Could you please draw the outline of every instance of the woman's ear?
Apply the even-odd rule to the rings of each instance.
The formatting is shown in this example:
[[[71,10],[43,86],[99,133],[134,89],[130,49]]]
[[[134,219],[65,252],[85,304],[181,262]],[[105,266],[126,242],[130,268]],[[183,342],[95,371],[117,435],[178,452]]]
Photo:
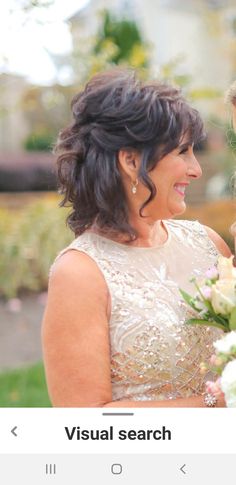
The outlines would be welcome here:
[[[130,150],[121,149],[118,153],[118,163],[122,172],[126,175],[131,179],[137,178],[141,162],[139,153],[135,150]]]

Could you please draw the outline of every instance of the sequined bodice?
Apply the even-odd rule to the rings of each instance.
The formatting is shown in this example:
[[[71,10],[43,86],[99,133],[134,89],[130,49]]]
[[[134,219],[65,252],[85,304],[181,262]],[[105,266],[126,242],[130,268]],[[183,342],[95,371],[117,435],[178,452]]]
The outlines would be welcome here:
[[[75,249],[86,253],[95,260],[105,278],[111,297],[110,342],[111,373],[113,400],[156,400],[190,396],[204,391],[204,378],[199,371],[199,366],[202,361],[206,361],[213,352],[212,342],[218,338],[220,331],[209,327],[188,326],[184,323],[189,311],[180,296],[179,287],[193,294],[194,287],[189,281],[192,276],[199,276],[215,263],[218,253],[203,227],[198,222],[169,220],[165,222],[169,235],[166,243],[156,248],[142,248],[121,244],[95,234],[87,232],[80,236],[61,252],[58,257],[69,249]]]

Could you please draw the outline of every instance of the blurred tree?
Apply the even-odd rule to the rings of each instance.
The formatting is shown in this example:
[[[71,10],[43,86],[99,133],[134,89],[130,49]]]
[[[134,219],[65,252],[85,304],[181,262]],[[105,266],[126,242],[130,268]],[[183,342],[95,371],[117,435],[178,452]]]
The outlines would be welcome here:
[[[139,28],[135,21],[127,18],[118,18],[113,15],[107,10],[105,10],[102,15],[102,23],[96,38],[94,49],[94,54],[100,54],[108,44],[112,43],[115,47],[111,53],[110,61],[115,64],[119,64],[124,61],[129,63],[132,65],[133,61],[140,67],[147,67],[148,63],[148,58],[145,52],[145,47],[146,47]],[[137,60],[137,55],[138,57],[138,63]]]
[[[184,55],[179,55],[164,64],[154,65],[152,58],[153,49],[151,44],[146,42],[138,25],[134,20],[126,17],[121,17],[115,16],[110,10],[104,10],[100,12],[101,20],[97,33],[83,42],[78,38],[74,45],[74,49],[70,61],[70,65],[73,66],[74,76],[74,82],[79,87],[83,85],[89,78],[98,72],[108,69],[115,65],[132,67],[138,70],[141,77],[147,79],[153,79],[157,78],[161,80],[181,87],[186,97],[194,103],[200,100],[212,100],[219,99],[223,94],[220,90],[212,88],[211,86],[203,86],[193,87],[193,77],[183,69],[182,65],[185,60]],[[77,35],[77,31],[75,31],[75,38]]]
[[[143,40],[141,32],[136,22],[131,19],[115,17],[110,11],[106,10],[101,13],[101,21],[97,33],[82,43],[76,41],[74,51],[64,61],[73,67],[73,83],[69,86],[56,85],[49,87],[32,86],[26,91],[22,101],[22,108],[28,121],[31,131],[24,144],[26,149],[45,149],[49,141],[56,137],[61,128],[71,119],[70,102],[73,96],[91,76],[100,71],[110,69],[113,65],[135,67],[142,78],[149,79],[157,77],[162,80],[182,87],[185,95],[193,101],[221,96],[219,92],[207,87],[192,89],[192,77],[183,71],[182,64],[184,57],[179,56],[162,65],[153,68],[151,64],[152,47]],[[61,68],[52,55],[52,60],[57,69]]]
[[[58,84],[48,87],[31,86],[26,90],[21,103],[21,107],[26,117],[28,126],[30,126],[30,135],[25,141],[24,147],[32,147],[37,139],[41,147],[41,137],[45,138],[45,132],[55,139],[58,132],[71,118],[70,107],[71,98],[90,77],[99,71],[106,70],[115,65],[130,66],[138,70],[142,78],[151,79],[155,78],[181,86],[186,97],[193,101],[214,99],[222,97],[222,92],[207,86],[192,88],[192,77],[181,67],[185,56],[179,56],[162,65],[153,66],[151,61],[152,51],[151,45],[146,42],[138,25],[134,20],[126,17],[118,17],[106,9],[101,15],[101,22],[95,35],[74,44],[74,51],[59,65],[55,56],[51,58],[58,72],[66,66],[72,68],[71,86],[63,86]],[[19,0],[19,7],[27,13],[36,8],[46,8],[53,3],[53,0]]]
[[[84,84],[89,78],[98,72],[106,70],[116,65],[127,66],[135,68],[140,71],[140,75],[144,77],[150,77],[151,54],[152,50],[151,45],[144,41],[140,28],[134,20],[127,17],[119,17],[106,9],[97,14],[100,18],[98,29],[94,36],[89,36],[85,39],[81,39],[78,35],[79,24],[75,31],[74,49],[69,60],[69,64],[73,67],[74,77],[74,83],[80,86]]]
[[[44,129],[41,131],[35,132],[31,132],[27,137],[24,143],[24,148],[28,151],[45,151],[47,152],[52,150],[53,142],[55,141],[55,137],[47,131]]]

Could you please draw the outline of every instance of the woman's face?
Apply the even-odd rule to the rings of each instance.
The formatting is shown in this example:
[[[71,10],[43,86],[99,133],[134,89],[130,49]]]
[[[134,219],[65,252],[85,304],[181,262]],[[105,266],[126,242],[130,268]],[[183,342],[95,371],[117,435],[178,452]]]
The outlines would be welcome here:
[[[156,187],[157,192],[155,197],[144,209],[142,214],[149,217],[151,221],[170,218],[180,215],[186,210],[185,197],[185,189],[194,179],[198,179],[202,174],[201,168],[193,152],[193,146],[183,141],[180,146],[165,156],[159,161],[154,169],[148,173]],[[139,194],[139,199],[146,200],[150,194],[149,190],[141,183],[138,186],[137,194]]]

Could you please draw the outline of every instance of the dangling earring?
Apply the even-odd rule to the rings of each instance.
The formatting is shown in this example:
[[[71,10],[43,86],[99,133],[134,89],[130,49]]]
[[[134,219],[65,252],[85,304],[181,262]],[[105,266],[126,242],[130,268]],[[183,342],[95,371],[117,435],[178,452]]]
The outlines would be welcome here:
[[[133,194],[136,194],[137,190],[138,180],[137,178],[135,182],[132,181],[131,184],[131,190]]]

